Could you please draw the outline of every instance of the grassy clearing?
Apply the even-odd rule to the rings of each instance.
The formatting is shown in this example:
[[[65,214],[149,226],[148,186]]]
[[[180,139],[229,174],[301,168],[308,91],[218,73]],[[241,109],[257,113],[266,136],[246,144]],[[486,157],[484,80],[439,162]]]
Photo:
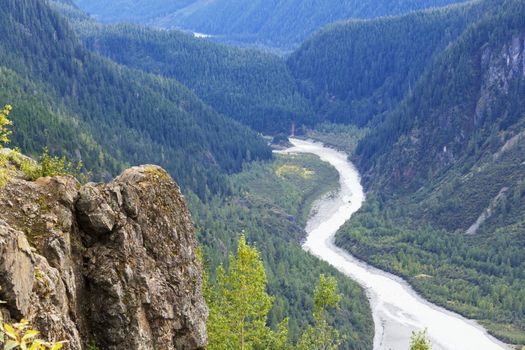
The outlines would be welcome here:
[[[304,226],[315,200],[324,194],[337,189],[339,176],[335,168],[321,161],[317,156],[306,154],[294,154],[292,155],[277,155],[275,160],[270,162],[259,162],[253,163],[246,167],[243,172],[235,177],[234,182],[240,186],[251,199],[270,203],[282,209],[294,217],[299,225]]]

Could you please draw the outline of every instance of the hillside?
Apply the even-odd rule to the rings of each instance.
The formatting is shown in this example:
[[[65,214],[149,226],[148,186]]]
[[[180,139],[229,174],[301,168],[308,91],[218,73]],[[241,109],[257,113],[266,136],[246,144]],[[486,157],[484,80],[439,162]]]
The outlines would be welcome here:
[[[306,2],[298,0],[258,0],[248,1],[216,0],[212,1],[192,0],[169,1],[165,0],[145,1],[114,0],[109,2],[97,0],[75,0],[76,4],[102,22],[131,22],[150,25],[163,28],[178,28],[212,35],[218,40],[242,44],[275,47],[288,50],[298,45],[314,32],[325,25],[339,20],[353,18],[369,18],[396,15],[423,8],[448,5],[460,1],[454,0],[434,0],[412,1],[398,0],[334,1],[328,2],[319,0]]]
[[[424,11],[397,17],[365,21],[352,20],[331,25],[317,33],[303,44],[288,58],[287,63],[293,76],[297,79],[301,92],[313,102],[317,119],[345,124],[349,123],[364,127],[373,119],[379,119],[382,114],[394,108],[415,84],[436,55],[459,36],[472,21],[476,19],[485,10],[482,2],[473,4],[452,6],[444,9]]]
[[[253,50],[235,48],[195,38],[191,35],[176,31],[155,30],[132,25],[107,26],[83,21],[77,28],[88,48],[104,55],[116,62],[129,67],[175,79],[189,88],[204,101],[219,112],[231,117],[257,130],[267,133],[289,132],[293,120],[312,125],[313,114],[308,101],[300,94],[295,81],[283,60],[276,56]]]
[[[31,155],[37,153],[48,144],[52,152],[62,152],[74,158],[82,158],[87,168],[93,170],[97,178],[112,176],[126,164],[155,162],[162,165],[181,182],[182,186],[193,190],[203,198],[211,192],[228,192],[228,186],[224,174],[241,170],[243,162],[249,159],[268,158],[272,155],[263,140],[250,130],[216,112],[178,82],[132,70],[115,64],[87,50],[65,21],[43,3],[35,0],[11,1],[1,0],[4,15],[0,19],[0,33],[2,37],[0,49],[3,88],[0,99],[15,106],[12,115],[16,128],[12,143]]]
[[[356,151],[363,169],[370,169],[379,164],[384,169],[377,169],[379,173],[390,173],[394,169],[396,174],[388,181],[392,185],[409,184],[415,187],[420,182],[437,176],[454,164],[463,163],[471,164],[467,160],[479,160],[484,153],[493,153],[520,130],[520,121],[524,113],[522,80],[521,43],[523,30],[521,22],[523,14],[519,2],[506,1],[504,7],[470,26],[455,42],[442,52],[398,107],[389,114],[361,143]]]
[[[244,230],[249,241],[255,242],[263,257],[269,280],[269,292],[277,298],[269,317],[269,325],[275,327],[284,317],[289,316],[290,339],[296,342],[307,325],[312,321],[313,289],[321,273],[337,276],[339,287],[346,295],[341,302],[342,309],[330,315],[330,322],[350,337],[342,349],[368,349],[373,339],[373,323],[364,292],[358,285],[303,251],[298,244],[304,232],[301,226],[308,208],[316,196],[325,192],[335,179],[334,174],[316,159],[305,164],[321,174],[294,187],[273,173],[272,162],[248,164],[248,160],[266,159],[270,157],[266,144],[257,133],[220,114],[175,80],[117,64],[90,51],[71,29],[64,19],[38,2],[29,1],[14,7],[12,17],[20,16],[23,26],[7,22],[6,31],[14,31],[8,38],[13,40],[22,34],[17,29],[34,26],[35,42],[27,46],[5,43],[5,63],[13,73],[13,78],[6,82],[5,99],[15,99],[12,115],[14,122],[13,145],[40,152],[40,147],[49,143],[53,152],[84,158],[87,169],[95,169],[96,178],[113,176],[114,172],[104,162],[115,159],[117,169],[125,162],[163,162],[173,175],[181,179],[181,188],[191,206],[208,269],[212,275],[220,263],[227,263],[228,253],[234,251],[238,235]],[[209,54],[203,58],[220,57],[211,66],[215,72],[221,67],[228,69],[227,61],[240,55],[241,69],[214,74],[225,81],[232,78],[238,91],[247,86],[257,89],[249,101],[241,101],[243,108],[252,111],[252,101],[263,101],[269,93],[279,99],[282,91],[258,86],[270,76],[271,84],[279,82],[281,71],[274,72],[273,67],[286,71],[285,62],[273,56],[201,42],[181,33],[168,34],[148,30],[145,41],[153,34],[152,39],[174,43],[181,40],[180,53],[189,48],[193,53],[184,59],[180,77],[199,82],[205,89],[208,68],[192,67],[192,60],[206,64],[205,58],[197,61],[198,54]],[[257,170],[268,166],[266,173],[274,185],[284,186],[289,192],[287,198],[272,198],[276,203],[256,192],[244,177],[257,177]],[[93,23],[72,7],[53,3],[52,8],[67,16],[81,29],[91,32]],[[87,161],[82,143],[74,148],[68,143],[84,139],[84,134],[89,143],[96,145],[95,162]],[[262,62],[262,66],[248,83],[243,83],[245,74]],[[64,32],[64,39],[55,45],[49,40],[57,31]],[[60,66],[50,73],[46,68],[54,63],[57,56],[67,69]],[[102,226],[112,214],[100,213]],[[104,316],[97,320],[99,329],[107,315],[97,307]],[[97,344],[109,344],[103,333]],[[43,21],[39,12],[51,19]],[[35,107],[41,107],[40,116],[35,111]],[[27,106],[24,112],[16,106]],[[240,70],[242,79],[235,80]],[[213,87],[219,92],[220,82]],[[70,47],[62,47],[62,43],[69,43]],[[16,57],[28,57],[25,62]],[[268,124],[278,123],[278,117]],[[58,23],[51,28],[48,22]],[[234,174],[242,167],[242,174]],[[122,143],[113,143],[113,137]],[[28,86],[21,88],[23,80]],[[89,338],[82,334],[82,341]]]
[[[338,243],[362,258],[405,277],[429,299],[484,322],[494,334],[512,343],[525,344],[525,320],[523,287],[525,260],[523,235],[525,221],[524,171],[525,79],[525,6],[522,1],[487,2],[490,10],[468,28],[435,59],[397,107],[385,115],[384,120],[359,143],[355,158],[363,172],[369,195],[366,205],[339,234]]]

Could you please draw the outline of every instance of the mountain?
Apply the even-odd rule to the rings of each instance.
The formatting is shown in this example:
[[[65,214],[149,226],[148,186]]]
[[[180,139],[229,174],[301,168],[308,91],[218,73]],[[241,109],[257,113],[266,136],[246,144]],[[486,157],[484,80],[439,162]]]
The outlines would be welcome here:
[[[2,90],[0,98],[2,102],[14,105],[12,116],[16,127],[13,137],[13,146],[20,146],[25,153],[34,154],[47,144],[52,152],[60,151],[74,158],[82,158],[87,168],[92,169],[99,178],[112,176],[127,163],[157,163],[162,165],[180,181],[181,185],[205,197],[208,192],[228,192],[228,185],[224,174],[239,171],[244,161],[251,159],[266,159],[272,156],[265,143],[256,133],[218,113],[175,80],[163,78],[120,66],[87,50],[65,21],[43,2],[34,0],[11,1],[1,0],[4,15],[0,19],[0,53]]]
[[[327,24],[340,20],[352,18],[370,18],[395,15],[429,7],[442,6],[457,2],[457,0],[434,0],[412,1],[400,0],[332,1],[268,0],[264,1],[260,0],[245,1],[241,0],[185,0],[169,1],[165,0],[145,1],[114,0],[110,2],[98,0],[75,0],[76,4],[102,22],[131,22],[150,25],[163,28],[178,28],[211,35],[219,40],[241,44],[258,45],[281,48],[287,50],[296,46],[318,29]]]
[[[465,29],[463,33],[432,60],[419,79],[395,108],[386,112],[382,120],[360,141],[354,157],[363,174],[369,195],[365,206],[338,235],[337,243],[355,254],[383,268],[403,276],[429,299],[481,321],[495,335],[513,344],[525,344],[525,296],[521,287],[525,282],[525,241],[525,196],[523,175],[525,171],[525,28],[525,4],[521,1],[484,1],[487,11]]]
[[[299,243],[305,232],[293,215],[305,217],[304,209],[317,195],[326,191],[323,181],[337,181],[333,174],[327,177],[322,162],[314,178],[291,189],[285,201],[286,209],[266,199],[257,199],[252,186],[238,179],[235,173],[242,165],[244,177],[250,168],[248,160],[262,160],[254,163],[253,176],[257,179],[259,167],[272,166],[269,150],[259,134],[217,112],[211,105],[204,102],[181,83],[152,69],[150,73],[115,63],[86,48],[91,32],[97,34],[105,29],[92,27],[93,23],[83,14],[68,4],[25,0],[21,2],[7,2],[1,49],[6,78],[2,82],[2,102],[8,101],[15,106],[10,116],[15,121],[12,145],[34,154],[47,144],[52,152],[83,160],[87,169],[93,169],[96,180],[113,176],[130,162],[162,163],[180,183],[193,214],[207,269],[213,279],[217,265],[228,262],[228,253],[234,250],[238,235],[245,229],[248,241],[256,243],[267,270],[269,291],[275,298],[275,305],[269,316],[269,325],[274,328],[288,315],[290,340],[296,342],[307,325],[312,323],[313,287],[321,274],[337,276],[339,290],[344,293],[340,309],[330,314],[330,322],[349,337],[341,349],[368,349],[373,341],[373,323],[365,293],[357,284],[302,250]],[[73,242],[74,248],[82,251],[75,258],[85,261],[92,271],[88,281],[100,294],[81,288],[84,299],[90,302],[100,295],[104,302],[94,303],[87,312],[89,325],[79,337],[87,343],[92,337],[101,348],[112,348],[107,335],[111,331],[120,341],[124,330],[132,329],[134,334],[125,340],[133,343],[148,327],[151,313],[161,321],[166,316],[147,312],[147,321],[139,330],[121,325],[135,322],[136,300],[123,281],[119,286],[127,294],[109,298],[112,286],[83,255],[86,245],[90,255],[111,271],[122,272],[113,264],[127,259],[128,247],[120,246],[121,220],[109,235],[107,226],[113,226],[115,216],[131,224],[136,219],[134,206],[130,207],[123,188],[127,186],[119,179],[109,185],[87,185],[80,189],[82,195],[92,195],[91,201],[72,200],[95,213],[83,216],[80,207],[74,209],[82,218],[80,234],[86,229],[85,242]],[[190,50],[180,69],[168,59],[157,64],[158,69],[174,69],[178,78],[205,91],[207,81],[218,95],[222,82],[232,81],[225,89],[243,94],[238,107],[253,112],[253,105],[271,96],[270,104],[286,100],[288,82],[282,83],[281,73],[288,71],[285,62],[275,56],[209,44],[180,33],[165,33],[146,30],[144,39],[132,37],[142,47],[151,35],[153,47],[166,40],[180,51]],[[47,223],[40,220],[42,216],[54,221],[55,200],[35,191],[37,205],[26,210],[35,214],[34,223],[18,222],[16,229],[40,240],[46,247],[55,236],[48,236]],[[165,194],[163,186],[151,186],[145,181],[132,186],[145,186],[152,191],[139,195],[145,209],[174,210],[165,196],[179,198],[170,191]],[[159,247],[148,247],[152,241],[163,246],[144,233],[148,253],[159,254]],[[271,169],[272,184],[282,186],[288,183]],[[115,307],[121,307],[127,315],[116,320],[107,313],[115,312]],[[166,173],[148,168],[157,180],[166,180]],[[148,210],[146,215],[153,221],[166,215]],[[185,233],[177,218],[174,226],[176,235]],[[239,55],[239,70],[227,64]],[[149,289],[133,279],[137,287],[147,293]],[[135,236],[141,227],[125,228]],[[146,269],[139,272],[132,270],[134,277],[145,271],[157,276],[153,271]],[[171,252],[157,262],[171,261]],[[13,301],[9,290],[1,298]],[[200,68],[215,55],[217,61]],[[138,260],[148,268],[152,260]],[[47,332],[49,324],[43,323],[39,329]],[[250,97],[245,88],[256,89]],[[72,317],[65,313],[59,317],[67,320]],[[165,342],[155,348],[170,348]],[[180,219],[186,224],[187,216],[179,215]],[[269,78],[268,86],[258,86]],[[5,209],[5,216],[16,211]],[[215,75],[220,82],[211,83]],[[256,75],[249,72],[259,67]],[[80,323],[85,315],[77,315]],[[278,83],[286,89],[276,89]],[[154,307],[162,308],[155,300]],[[181,249],[184,256],[191,254]],[[94,328],[94,334],[85,334]],[[289,118],[284,130],[289,128]]]
[[[100,25],[83,21],[77,28],[87,47],[106,56],[116,62],[129,67],[175,79],[189,88],[204,101],[219,112],[231,117],[252,128],[267,133],[288,132],[293,121],[299,121],[304,124],[313,125],[313,114],[309,102],[300,93],[296,83],[284,61],[279,57],[254,50],[231,47],[196,38],[191,35],[176,31],[155,30],[132,25]]]
[[[447,8],[417,12],[403,16],[366,21],[352,20],[331,25],[317,33],[303,44],[288,58],[287,62],[293,76],[297,79],[301,92],[313,102],[316,119],[323,121],[364,126],[374,119],[378,119],[381,114],[394,108],[415,84],[436,55],[461,34],[469,24],[480,16],[485,9],[483,3],[476,2],[471,4],[451,6]]]
[[[486,15],[484,19],[473,24],[452,44],[444,50],[396,109],[360,143],[356,153],[364,170],[382,164],[378,172],[387,173],[396,170],[388,182],[393,185],[409,184],[416,187],[424,181],[437,176],[454,164],[467,162],[470,157],[477,161],[486,152],[494,152],[513,136],[520,131],[520,121],[525,113],[523,101],[523,70],[520,21],[523,14],[518,2],[507,1],[502,9],[493,15]]]
[[[0,1],[5,14],[0,18],[0,102],[15,105],[13,144],[34,155],[48,144],[52,152],[82,160],[98,179],[113,176],[129,163],[159,163],[181,182],[198,224],[198,235],[213,272],[234,247],[237,236],[246,228],[248,241],[256,242],[268,272],[268,286],[277,299],[268,321],[272,327],[290,314],[290,335],[296,339],[309,321],[312,300],[307,297],[320,273],[336,273],[299,248],[303,210],[333,177],[310,159],[305,163],[255,162],[247,166],[248,160],[270,160],[271,152],[259,134],[243,124],[262,132],[275,133],[289,130],[291,124],[315,128],[320,121],[351,124],[342,126],[325,123],[316,132],[326,130],[342,139],[361,138],[352,157],[362,174],[367,191],[367,203],[337,235],[337,244],[366,261],[404,277],[427,299],[480,321],[491,333],[512,344],[525,344],[525,239],[525,156],[525,4],[520,0],[481,0],[392,17],[343,21],[320,30],[287,58],[251,50],[228,47],[176,31],[149,29],[130,24],[100,25],[67,2],[51,3],[34,0]],[[123,16],[138,10],[137,22],[169,27],[174,26],[217,34],[215,39],[290,48],[314,30],[333,20],[351,17],[354,10],[364,17],[408,12],[414,8],[403,2],[369,2],[336,4],[296,2],[172,1],[130,2],[124,0],[107,3],[92,1],[86,5]],[[356,284],[337,274],[344,294],[345,309],[332,316],[335,324],[352,332],[345,348],[369,348],[372,341],[372,321],[363,292]],[[313,181],[305,185],[303,176],[280,177],[275,166],[314,172]],[[430,1],[418,4],[423,7],[446,3]],[[33,228],[42,229],[48,223],[40,223]]]

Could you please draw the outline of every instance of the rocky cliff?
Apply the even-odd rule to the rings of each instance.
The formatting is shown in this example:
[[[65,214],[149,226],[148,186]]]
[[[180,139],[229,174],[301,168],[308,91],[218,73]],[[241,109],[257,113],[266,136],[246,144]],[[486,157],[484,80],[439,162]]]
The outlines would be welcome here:
[[[202,274],[196,258],[196,244],[191,218],[178,187],[164,170],[153,165],[129,168],[109,184],[89,184],[82,186],[72,177],[45,177],[33,182],[27,181],[20,175],[13,177],[7,186],[0,191],[0,299],[7,302],[1,310],[5,319],[18,320],[25,317],[50,340],[68,340],[68,349],[77,350],[86,349],[89,342],[102,349],[204,349],[207,342],[205,323],[208,312],[201,292]]]

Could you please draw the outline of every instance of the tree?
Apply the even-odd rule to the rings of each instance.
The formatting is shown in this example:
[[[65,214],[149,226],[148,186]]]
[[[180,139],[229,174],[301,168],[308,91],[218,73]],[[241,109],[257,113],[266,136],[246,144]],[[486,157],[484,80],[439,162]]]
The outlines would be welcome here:
[[[327,277],[321,273],[319,281],[314,293],[314,308],[313,315],[315,327],[309,325],[303,334],[297,346],[298,350],[334,350],[338,349],[345,339],[345,336],[340,335],[336,329],[328,324],[327,315],[329,308],[337,308],[342,295],[337,293],[337,282],[335,278],[331,276]]]
[[[216,350],[229,349],[233,350],[258,349],[286,349],[288,342],[287,320],[282,321],[276,332],[267,326],[267,315],[271,308],[274,299],[266,292],[267,282],[265,270],[256,248],[249,246],[246,242],[244,235],[239,238],[237,256],[230,256],[229,270],[225,270],[222,266],[218,268],[216,284],[210,288],[206,286],[205,292],[210,311],[208,322],[209,350]]]
[[[417,332],[413,332],[411,337],[410,346],[410,350],[431,350],[431,343],[429,339],[427,334],[427,330],[425,328],[425,330]]]
[[[11,132],[8,128],[12,123],[13,122],[8,119],[8,117],[12,109],[12,105],[6,105],[2,111],[0,111],[0,146],[5,144],[9,142],[9,136]]]
[[[0,111],[0,187],[4,186],[7,182],[9,173],[8,164],[8,158],[7,154],[3,150],[3,146],[9,142],[9,136],[11,132],[8,127],[12,125],[12,121],[9,120],[8,117],[12,109],[12,105],[6,105],[2,111]]]

